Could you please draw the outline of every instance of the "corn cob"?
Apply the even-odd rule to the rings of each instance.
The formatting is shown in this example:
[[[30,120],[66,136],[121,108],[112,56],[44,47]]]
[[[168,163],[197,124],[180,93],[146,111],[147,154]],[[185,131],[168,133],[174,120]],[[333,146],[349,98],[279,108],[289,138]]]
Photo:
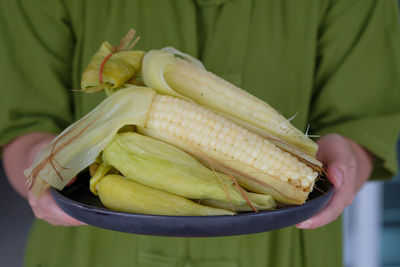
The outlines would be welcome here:
[[[154,89],[162,93],[192,100],[202,105],[204,105],[227,117],[242,126],[270,140],[278,146],[304,159],[314,165],[321,167],[321,163],[315,160],[316,152],[318,147],[314,142],[301,132],[290,124],[291,123],[266,103],[251,95],[245,91],[209,72],[200,66],[176,57],[172,54],[163,51],[155,50],[151,50],[144,56],[142,66],[142,74],[145,85]]]
[[[175,146],[195,156],[207,166],[213,168],[236,178],[242,186],[256,193],[269,194],[276,200],[283,203],[301,204],[307,199],[308,193],[312,191],[314,182],[318,173],[291,154],[282,150],[273,143],[242,127],[222,116],[200,105],[179,98],[163,95],[155,94],[153,90],[145,87],[133,87],[116,92],[109,97],[94,110],[67,129],[35,159],[35,163],[25,174],[35,182],[38,176],[37,184],[42,186],[43,179],[61,190],[78,173],[95,161],[100,152],[111,142],[118,129],[127,124],[137,125],[138,131],[143,134]],[[128,109],[129,103],[135,103],[134,109]]]
[[[148,187],[180,197],[188,199],[194,199],[200,204],[232,211],[248,211],[269,210],[275,208],[275,202],[271,196],[247,192],[224,174],[209,170],[191,156],[179,149],[173,146],[133,132],[118,133],[114,139],[103,151],[102,157],[98,159],[96,163],[90,166],[91,171],[90,189],[94,195],[99,195],[99,183],[103,178],[111,173],[116,174],[120,173],[127,179]],[[134,210],[140,205],[149,205],[149,212],[158,208],[152,206],[166,206],[157,202],[137,204],[132,197],[132,203],[126,202],[125,207]],[[138,197],[139,192],[128,188],[120,188],[121,194],[134,195]],[[106,195],[114,187],[107,187],[100,198],[105,199],[111,197]],[[120,198],[116,198],[111,205],[119,205]],[[170,215],[178,215],[182,213],[174,214],[174,210],[167,210]],[[189,207],[186,208],[185,213],[190,213]]]
[[[213,199],[228,203],[240,205],[246,205],[246,201],[230,179],[224,174],[211,171],[188,154],[173,146],[133,132],[118,133],[114,139],[103,151],[102,158],[105,165],[114,167],[126,178],[141,184],[179,196],[191,199]]]
[[[276,200],[283,203],[302,204],[307,198],[308,193],[312,191],[314,182],[318,173],[291,154],[284,151],[271,142],[200,105],[179,98],[163,95],[155,94],[153,90],[143,87],[132,87],[117,92],[109,97],[93,111],[79,121],[72,125],[41,153],[35,163],[26,173],[34,182],[38,176],[56,187],[61,189],[80,171],[95,161],[100,152],[111,142],[118,129],[127,124],[133,124],[138,126],[138,132],[173,145],[195,156],[209,167],[220,171],[237,178],[242,186],[257,193],[269,194]],[[128,109],[128,103],[136,103],[135,109]]]
[[[128,180],[118,175],[107,175],[101,179],[98,185],[98,194],[101,201],[108,208],[118,211],[138,213],[148,214],[167,215],[197,216],[200,215],[233,215],[234,213],[227,210],[214,208],[201,205],[187,199],[168,193]]]
[[[308,193],[312,191],[314,182],[319,174],[289,153],[284,151],[271,142],[217,114],[200,105],[174,97],[163,95],[155,95],[147,116],[147,120],[143,128],[139,128],[139,132],[143,134],[176,146],[194,155],[207,164],[207,160],[212,162],[213,168],[233,174],[245,188],[257,193],[270,194],[276,200],[283,203],[302,204],[307,198]]]
[[[135,50],[131,50],[132,48],[138,40],[138,38],[134,39],[135,35],[135,32],[132,28],[125,37],[121,41],[118,47],[115,47],[106,41],[102,44],[100,48],[92,58],[82,75],[81,84],[82,91],[90,93],[100,91],[105,89],[107,94],[110,94],[121,88],[140,72],[141,64],[142,59],[145,53],[144,51]]]
[[[255,209],[260,211],[265,210],[270,210],[275,208],[276,204],[273,198],[269,195],[258,194],[252,193],[247,193],[249,200],[253,204]],[[248,211],[252,211],[252,209],[249,205],[245,204],[233,204],[225,202],[214,200],[207,199],[202,201],[201,200],[201,204],[212,207],[219,208],[227,210],[231,210],[233,207],[233,210],[239,212]]]

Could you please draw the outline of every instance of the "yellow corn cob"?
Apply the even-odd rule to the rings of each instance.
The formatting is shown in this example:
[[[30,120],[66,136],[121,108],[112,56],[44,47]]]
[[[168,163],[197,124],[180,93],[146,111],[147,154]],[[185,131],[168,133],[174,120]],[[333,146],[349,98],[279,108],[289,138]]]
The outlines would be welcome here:
[[[187,199],[165,192],[137,183],[126,179],[118,175],[108,175],[103,177],[98,184],[98,194],[103,205],[111,209],[119,211],[149,214],[166,215],[199,216],[197,215],[233,215],[234,213],[226,210],[209,207],[201,205]]]
[[[145,203],[136,203],[141,196],[141,191],[137,189],[119,189],[122,195],[130,195],[130,200],[108,195],[115,188],[107,186],[107,190],[103,190],[100,198],[106,206],[119,206],[124,205],[132,211],[140,207],[149,207],[148,212],[161,208],[173,203],[174,199],[164,194],[167,198],[161,205],[156,201],[155,196],[163,197],[162,193],[157,193],[157,191],[168,193],[182,198],[195,199],[200,204],[232,211],[268,210],[275,208],[275,202],[271,196],[247,192],[238,186],[233,186],[234,182],[224,174],[209,170],[191,156],[176,147],[143,135],[128,131],[118,134],[113,141],[104,150],[101,159],[99,158],[96,163],[91,165],[90,191],[95,195],[99,195],[99,182],[111,173],[121,173],[125,179],[141,184],[141,188],[150,187],[155,190],[147,189],[152,195],[153,202]],[[180,213],[174,214],[174,210],[179,207],[165,211],[172,215],[190,214],[189,206],[185,207]],[[121,186],[123,182],[114,183],[116,187]],[[193,208],[193,214],[199,212],[198,208]],[[177,204],[182,204],[178,197]]]
[[[139,132],[178,147],[194,155],[208,165],[212,165],[216,169],[233,174],[245,188],[258,193],[269,194],[279,202],[295,204],[301,204],[307,199],[308,193],[312,191],[314,182],[319,174],[289,153],[284,151],[271,142],[198,104],[192,103],[179,98],[158,94],[154,98],[148,113],[144,127],[139,127]]]
[[[163,51],[155,50],[147,52],[143,59],[142,68],[143,79],[146,85],[161,92],[162,93],[189,99],[206,106],[220,113],[244,127],[271,141],[282,148],[295,154],[303,158],[312,164],[321,167],[321,163],[314,159],[318,146],[310,139],[300,131],[291,125],[289,121],[272,108],[268,104],[234,85],[209,72],[200,66],[174,56],[174,55]]]
[[[119,133],[110,144],[103,151],[102,158],[105,165],[112,166],[128,179],[144,185],[176,195],[190,199],[213,199],[239,205],[246,205],[246,201],[234,185],[230,178],[221,173],[213,172],[189,155],[176,147],[133,132]],[[102,167],[98,169],[102,172]]]
[[[253,204],[256,210],[267,210],[274,209],[276,205],[275,201],[273,199],[270,195],[259,194],[253,193],[247,193],[247,195],[249,199]],[[225,202],[215,200],[211,200],[207,199],[200,202],[204,205],[227,210],[231,210],[233,208],[234,211],[252,211],[251,207],[250,206],[246,204],[236,205]]]

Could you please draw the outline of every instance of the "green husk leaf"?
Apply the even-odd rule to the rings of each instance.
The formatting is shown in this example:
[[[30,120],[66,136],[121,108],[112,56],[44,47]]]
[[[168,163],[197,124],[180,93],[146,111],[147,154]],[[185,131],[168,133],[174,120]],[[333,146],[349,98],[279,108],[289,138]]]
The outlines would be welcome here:
[[[175,136],[167,133],[161,133],[157,131],[142,127],[138,127],[137,131],[142,134],[167,143],[179,148],[193,156],[205,165],[212,165],[214,169],[220,172],[230,174],[237,179],[240,185],[250,191],[271,196],[278,202],[290,204],[303,204],[306,199],[309,194],[292,186],[288,186],[287,182],[283,181],[263,172],[255,172],[253,167],[236,160],[232,160],[232,158],[212,150],[207,150],[207,159],[201,150],[192,143],[187,142],[183,142]]]
[[[234,213],[230,211],[204,206],[184,198],[134,182],[118,175],[107,175],[101,179],[98,185],[98,191],[101,202],[107,207],[117,211],[159,215],[192,216],[233,215]]]
[[[129,80],[140,72],[141,64],[142,59],[145,53],[144,51],[127,51],[113,52],[113,46],[107,42],[104,42],[97,53],[92,58],[89,64],[82,75],[81,84],[82,91],[90,93],[99,91],[99,88],[110,88],[115,89],[120,88]],[[103,83],[100,82],[100,69],[106,57],[111,55],[104,64],[102,73]]]
[[[89,188],[91,192],[95,195],[99,195],[98,194],[97,186],[100,181],[108,172],[112,167],[113,166],[105,166],[104,164],[100,164],[97,169],[97,170],[90,180],[89,183]]]
[[[247,195],[249,199],[257,210],[271,210],[275,208],[276,204],[274,200],[270,195],[266,195],[248,192],[247,191]],[[241,204],[232,204],[232,207],[229,203],[224,202],[216,200],[210,200],[209,199],[201,201],[201,204],[213,207],[218,208],[229,210],[233,207],[234,210],[239,212],[252,211],[251,207],[249,205]]]
[[[103,160],[106,165],[111,165],[122,173],[126,178],[145,185],[183,197],[191,199],[214,199],[228,203],[241,204],[246,205],[246,201],[242,196],[229,177],[224,174],[212,171],[200,163],[190,155],[173,146],[157,140],[133,132],[118,134],[110,144],[103,150]]]
[[[49,184],[54,187],[61,190],[68,184],[71,179],[95,161],[99,154],[112,140],[119,129],[125,125],[135,125],[142,126],[145,124],[146,116],[156,92],[150,88],[134,86],[117,92],[106,99],[93,110],[84,117],[67,128],[59,135],[47,146],[36,155],[33,165],[24,172],[33,191],[37,195],[44,191]]]

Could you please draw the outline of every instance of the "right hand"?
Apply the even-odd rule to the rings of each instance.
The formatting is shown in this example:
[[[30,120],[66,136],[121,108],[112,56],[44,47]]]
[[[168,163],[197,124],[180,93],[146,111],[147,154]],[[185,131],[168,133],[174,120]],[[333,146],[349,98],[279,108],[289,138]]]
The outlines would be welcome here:
[[[14,189],[21,195],[26,198],[27,198],[35,216],[39,219],[44,220],[53,225],[72,226],[84,225],[85,224],[69,216],[61,210],[52,197],[49,190],[47,190],[38,197],[34,196],[32,192],[26,187],[26,178],[23,172],[26,169],[32,164],[35,156],[38,151],[50,143],[55,136],[49,133],[37,132],[26,134],[15,139],[3,148],[3,163],[7,178]]]

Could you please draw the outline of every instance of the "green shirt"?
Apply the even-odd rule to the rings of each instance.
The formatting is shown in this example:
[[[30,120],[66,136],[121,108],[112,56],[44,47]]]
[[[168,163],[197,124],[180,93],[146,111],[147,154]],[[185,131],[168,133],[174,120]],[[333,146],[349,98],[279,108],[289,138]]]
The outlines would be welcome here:
[[[69,91],[80,88],[80,76],[102,41],[107,40],[116,45],[129,28],[134,27],[142,38],[135,48],[145,50],[173,46],[202,60],[208,69],[266,101],[287,117],[299,113],[292,123],[302,131],[310,124],[310,133],[320,135],[335,132],[353,139],[375,154],[376,160],[373,178],[390,177],[395,170],[395,142],[400,130],[400,41],[396,2],[389,0],[328,1],[252,0],[154,0],[132,1],[56,0],[26,1],[2,0],[0,4],[0,31],[3,35],[0,45],[0,78],[2,85],[0,112],[0,146],[18,136],[33,131],[46,131],[56,133],[91,110],[104,98],[104,94],[90,95]],[[41,221],[35,221],[27,247],[25,266],[89,267],[116,266],[187,266],[210,267],[214,266],[341,267],[341,222],[338,220],[320,229],[305,231],[290,227],[281,230],[259,234],[217,238],[173,238],[142,236],[109,231],[89,226],[79,227],[55,227]]]

